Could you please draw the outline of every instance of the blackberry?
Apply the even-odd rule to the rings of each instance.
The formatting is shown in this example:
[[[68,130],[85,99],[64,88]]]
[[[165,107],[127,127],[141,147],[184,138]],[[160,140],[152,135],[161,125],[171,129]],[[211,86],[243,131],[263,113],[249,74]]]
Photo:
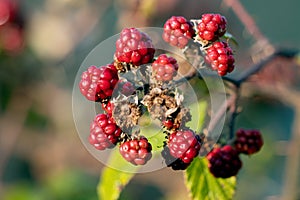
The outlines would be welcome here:
[[[197,27],[200,38],[207,41],[214,41],[225,34],[226,30],[226,26],[227,22],[225,17],[219,14],[203,14],[200,22]]]
[[[143,165],[145,164],[151,159],[152,155],[151,150],[152,152],[152,147],[151,145],[145,137],[141,136],[140,138],[133,139],[126,141],[120,145],[120,146],[119,150],[124,159],[133,164],[134,165]]]
[[[201,146],[200,142],[192,130],[186,129],[188,130],[181,130],[173,132],[169,137],[168,144],[167,143],[171,155],[176,158],[180,158],[184,163],[191,163],[194,158],[198,155]]]
[[[162,36],[164,40],[173,46],[176,46],[180,48],[184,48],[188,43],[189,39],[193,38],[195,35],[195,30],[193,29],[193,25],[183,17],[181,16],[173,16],[169,19],[168,19],[164,25],[164,32]]]
[[[90,128],[89,143],[99,150],[103,150],[105,149],[114,147],[117,143],[122,132],[121,130],[110,116],[106,114],[98,114],[94,119],[91,124]]]
[[[236,138],[234,144],[235,148],[239,153],[243,153],[249,155],[253,154],[259,151],[263,145],[263,140],[260,131],[256,130],[249,130],[239,129],[236,133]]]
[[[191,163],[186,163],[181,160],[180,158],[176,158],[171,155],[170,152],[170,148],[169,150],[168,146],[165,146],[162,152],[161,153],[162,157],[163,157],[165,162],[167,166],[172,168],[174,170],[185,170],[190,164]]]
[[[224,145],[226,146],[214,148],[206,157],[207,158],[209,162],[208,166],[211,173],[217,178],[228,178],[236,175],[242,166],[242,163],[239,157],[238,153],[234,148],[229,145]]]
[[[166,54],[162,54],[158,56],[158,57],[152,64],[152,66],[153,74],[156,80],[161,81],[171,81],[176,74],[177,74],[178,66],[176,59],[170,56],[169,58]]]
[[[149,36],[135,28],[126,28],[122,30],[120,34],[120,38],[116,41],[116,47],[115,58],[117,62],[124,62],[128,64],[132,64],[135,66],[137,66],[151,62],[154,56],[155,49]],[[124,71],[124,69],[122,69],[122,65],[118,65],[120,71]]]
[[[118,81],[119,80],[117,71],[114,65],[110,64],[99,68],[95,66],[91,66],[87,69],[88,70],[83,72],[81,76],[81,80],[79,84],[79,87],[81,92],[88,100],[97,102],[100,101],[104,101],[108,100],[111,96],[113,92],[115,86]]]
[[[232,50],[228,45],[226,42],[214,42],[206,51],[206,60],[211,66],[212,70],[213,70],[217,71],[220,76],[223,76],[233,71],[234,67],[234,63],[235,59],[234,59]]]

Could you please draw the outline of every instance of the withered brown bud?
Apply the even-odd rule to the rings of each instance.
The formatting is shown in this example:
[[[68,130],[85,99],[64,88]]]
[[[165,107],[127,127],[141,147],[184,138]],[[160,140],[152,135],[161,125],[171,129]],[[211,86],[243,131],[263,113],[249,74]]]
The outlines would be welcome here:
[[[152,118],[162,120],[166,119],[167,117],[172,115],[172,113],[174,113],[179,109],[180,105],[178,105],[176,98],[176,96],[172,90],[159,88],[160,87],[155,87],[150,90],[149,94],[145,95],[142,102],[148,109],[149,112]]]
[[[134,103],[130,102],[125,99],[120,101],[115,101],[114,104],[113,117],[117,125],[125,132],[130,134],[133,127],[137,125],[138,125],[138,121],[142,114],[142,111],[141,106],[138,105]]]

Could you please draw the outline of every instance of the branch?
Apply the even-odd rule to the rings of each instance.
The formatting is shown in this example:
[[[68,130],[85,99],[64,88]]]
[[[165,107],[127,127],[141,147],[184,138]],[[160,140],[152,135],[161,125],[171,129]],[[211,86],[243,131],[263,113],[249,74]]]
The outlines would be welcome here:
[[[283,49],[282,50],[278,50],[265,59],[249,68],[249,69],[245,71],[236,79],[227,79],[227,81],[231,82],[236,85],[239,86],[244,82],[248,80],[248,78],[254,74],[258,73],[262,68],[266,66],[266,65],[277,57],[294,58],[299,52],[299,50]]]
[[[225,114],[230,107],[234,104],[235,104],[236,97],[235,95],[231,95],[230,98],[221,105],[220,108],[217,113],[212,115],[212,118],[209,124],[207,130],[206,128],[207,135],[212,132],[212,130],[216,127],[220,120]]]

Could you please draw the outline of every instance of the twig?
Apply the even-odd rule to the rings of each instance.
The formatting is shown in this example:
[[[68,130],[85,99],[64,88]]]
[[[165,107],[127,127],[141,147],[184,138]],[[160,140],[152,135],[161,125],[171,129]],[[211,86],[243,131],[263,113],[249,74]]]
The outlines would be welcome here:
[[[294,57],[299,53],[299,50],[282,49],[275,52],[265,59],[249,68],[249,69],[245,71],[236,79],[227,79],[227,81],[229,81],[238,86],[244,82],[247,81],[248,78],[254,74],[255,74],[258,72],[270,62],[276,58],[277,57],[293,58]]]
[[[236,117],[238,114],[238,102],[240,95],[240,87],[237,87],[235,84],[232,89],[231,95],[233,99],[233,101],[230,108],[229,109],[230,115],[229,124],[228,122],[229,130],[229,137],[228,139],[230,140],[234,138],[235,126]]]
[[[207,135],[212,132],[212,131],[217,125],[221,118],[224,116],[228,109],[229,108],[234,104],[236,97],[233,95],[231,95],[230,98],[221,105],[220,108],[216,114],[212,114],[212,118],[210,122],[206,131],[207,131]]]

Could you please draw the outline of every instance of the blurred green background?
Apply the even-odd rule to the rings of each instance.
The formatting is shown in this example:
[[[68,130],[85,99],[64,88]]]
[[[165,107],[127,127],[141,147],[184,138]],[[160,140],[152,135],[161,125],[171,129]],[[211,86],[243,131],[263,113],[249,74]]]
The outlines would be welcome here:
[[[18,17],[13,23],[22,31],[10,40],[10,44],[18,39],[22,41],[19,45],[7,47],[0,41],[0,193],[0,200],[40,200],[97,199],[96,188],[103,165],[93,158],[82,145],[76,131],[72,115],[72,89],[77,71],[85,57],[98,43],[119,32],[125,27],[162,27],[165,21],[172,15],[181,15],[187,18],[199,18],[204,12],[219,12],[227,17],[228,23],[228,31],[234,35],[240,46],[234,46],[238,69],[233,73],[233,77],[253,64],[251,56],[257,49],[253,49],[254,41],[234,12],[221,1],[187,0],[112,0],[29,0],[18,2]],[[249,158],[243,157],[243,167],[238,176],[237,194],[234,199],[264,199],[271,200],[279,199],[290,180],[287,176],[287,159],[295,154],[290,153],[289,145],[293,137],[292,133],[296,114],[296,108],[284,100],[284,96],[279,98],[263,92],[270,85],[281,85],[284,89],[297,91],[298,69],[297,63],[286,60],[278,60],[244,86],[241,101],[243,111],[237,120],[237,127],[261,129],[265,140],[265,145],[260,153]],[[278,1],[241,0],[241,2],[255,20],[264,35],[276,46],[299,49],[300,15],[300,2],[296,0]],[[122,193],[120,199],[126,200],[145,199],[190,199],[184,186],[182,173],[174,172],[168,168],[154,172],[137,175]],[[295,188],[299,188],[300,173],[294,175],[297,181]],[[0,35],[11,34],[0,30]]]

